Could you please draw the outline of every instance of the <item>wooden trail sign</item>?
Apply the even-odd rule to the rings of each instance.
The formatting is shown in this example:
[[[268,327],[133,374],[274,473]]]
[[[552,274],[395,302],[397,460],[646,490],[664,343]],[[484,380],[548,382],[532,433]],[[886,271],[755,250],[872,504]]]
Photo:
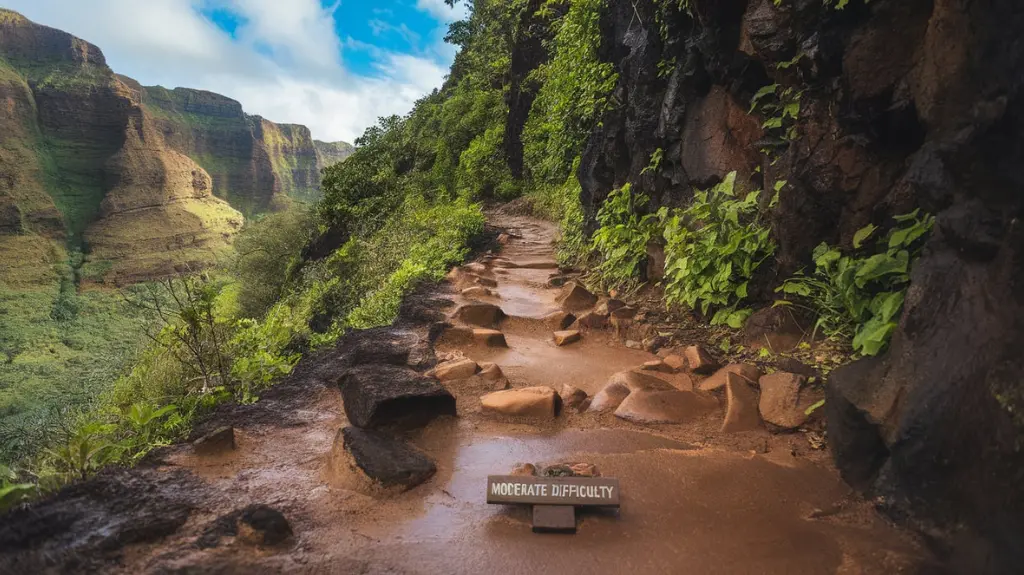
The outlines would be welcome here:
[[[619,480],[612,478],[564,477],[513,476],[489,476],[487,487],[487,504],[520,504],[533,506],[533,532],[576,532],[575,507],[600,507],[619,508]]]

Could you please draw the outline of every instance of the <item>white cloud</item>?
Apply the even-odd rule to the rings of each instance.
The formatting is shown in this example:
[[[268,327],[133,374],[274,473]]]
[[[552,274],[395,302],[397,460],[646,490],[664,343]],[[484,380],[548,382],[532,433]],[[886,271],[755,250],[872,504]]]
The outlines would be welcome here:
[[[428,13],[441,22],[450,22],[467,18],[469,14],[469,10],[465,1],[460,1],[455,4],[454,8],[448,6],[444,0],[417,0],[416,6],[418,10]]]
[[[204,0],[122,0],[6,0],[4,4],[37,22],[70,32],[101,47],[113,69],[147,85],[182,86],[213,91],[239,100],[249,114],[257,114],[276,122],[307,124],[317,139],[352,141],[381,116],[407,113],[417,99],[440,86],[447,71],[443,63],[452,53],[435,46],[428,55],[401,54],[337,38],[332,7],[324,8],[319,0]],[[342,49],[370,49],[378,72],[374,77],[353,75],[342,68]],[[235,39],[195,10],[198,5],[227,9],[241,17]],[[451,12],[441,1],[418,0],[422,4],[436,4]]]

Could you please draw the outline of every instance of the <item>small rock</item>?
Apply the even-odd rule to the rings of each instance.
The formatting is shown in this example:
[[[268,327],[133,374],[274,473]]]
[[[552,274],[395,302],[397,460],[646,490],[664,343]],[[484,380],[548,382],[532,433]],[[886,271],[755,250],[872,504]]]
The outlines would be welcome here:
[[[282,513],[266,505],[250,505],[241,511],[237,520],[237,540],[255,546],[274,546],[287,540],[293,533],[289,523]]]
[[[637,315],[638,311],[635,307],[629,306],[623,306],[614,309],[610,313],[612,317],[620,319],[635,319]]]
[[[595,309],[598,313],[610,316],[617,310],[626,306],[626,304],[620,300],[612,298],[599,301]]]
[[[476,362],[470,359],[461,359],[442,363],[427,373],[440,381],[446,381],[469,378],[475,374],[480,369]]]
[[[476,274],[485,276],[491,273],[491,272],[486,265],[480,262],[473,262],[463,266],[463,270],[464,269],[471,272]]]
[[[702,346],[695,345],[687,347],[684,351],[684,354],[691,372],[699,374],[708,374],[717,370],[719,366],[709,353],[702,347]]]
[[[673,371],[679,371],[685,369],[686,365],[686,360],[681,356],[672,354],[674,355],[668,355],[665,357],[663,359],[664,364],[669,367]]]
[[[727,409],[721,432],[728,433],[751,431],[761,428],[762,424],[758,408],[758,398],[748,379],[737,373],[726,373],[724,377],[727,400]]]
[[[568,409],[578,409],[587,398],[586,392],[574,386],[564,383],[559,394],[563,406]]]
[[[486,363],[480,365],[481,369],[478,375],[485,381],[491,384],[491,389],[498,391],[507,389],[511,386],[508,378],[504,376],[503,372],[500,367],[493,363]]]
[[[581,477],[599,477],[600,474],[597,468],[594,464],[586,463],[577,463],[571,465],[570,468],[574,476]]]
[[[472,336],[474,343],[488,347],[503,348],[507,347],[506,339],[503,333],[499,331],[491,329],[473,329]]]
[[[484,379],[491,382],[494,382],[504,378],[503,372],[497,364],[493,363],[484,363],[479,366],[480,368],[479,375]]]
[[[659,335],[647,338],[643,342],[644,350],[650,353],[656,353],[663,347],[669,343],[669,339],[667,337]]]
[[[778,372],[773,374],[762,376],[759,381],[761,392],[759,406],[761,415],[764,421],[780,428],[788,430],[798,428],[806,422],[809,417],[804,411],[813,403],[801,397],[801,389],[806,380],[805,376],[783,372]]]
[[[570,477],[575,476],[571,464],[561,463],[548,466],[541,471],[541,475],[547,477]]]
[[[536,466],[530,463],[523,464],[517,464],[513,469],[509,475],[516,476],[533,476],[537,475],[537,470]]]
[[[511,240],[511,236],[507,233],[503,233],[498,236],[497,241],[499,244],[504,245],[508,244]]]
[[[482,397],[481,400],[483,411],[502,415],[543,418],[553,418],[557,416],[560,408],[560,398],[553,388],[542,386],[493,392]]]
[[[800,361],[794,358],[788,357],[780,357],[775,363],[778,370],[808,377],[821,377],[819,370]]]
[[[197,455],[206,456],[220,455],[227,452],[232,451],[236,448],[234,427],[221,427],[212,432],[201,437],[192,443],[194,451]]]
[[[605,329],[608,325],[608,315],[599,313],[595,311],[586,313],[580,317],[577,322],[579,326],[591,329]]]
[[[636,350],[642,350],[643,346],[641,342],[638,342],[634,340],[627,340],[625,343],[625,347]]]
[[[652,371],[666,373],[674,373],[675,369],[672,368],[666,364],[661,360],[652,360],[644,363],[641,369],[647,371]]]
[[[468,325],[492,329],[498,327],[505,315],[501,308],[495,305],[486,303],[472,303],[461,306],[457,309],[453,315],[453,319]]]
[[[557,311],[548,315],[543,318],[544,323],[553,331],[559,331],[567,329],[570,326],[576,321],[576,316],[571,313],[561,311]]]
[[[428,480],[436,471],[436,466],[428,457],[418,450],[391,436],[380,432],[352,427],[346,427],[339,431],[335,444],[341,441],[345,450],[350,453],[356,465],[370,478],[387,487],[401,487],[408,490]]]
[[[571,281],[564,286],[562,291],[556,300],[564,310],[572,312],[589,309],[595,305],[597,298],[577,281]]]
[[[639,424],[680,424],[701,417],[718,409],[719,403],[715,398],[703,396],[696,393],[676,390],[662,391],[638,390],[631,393],[624,399],[615,412],[616,417]]]
[[[761,376],[760,369],[754,365],[746,364],[731,364],[720,369],[700,384],[699,389],[703,391],[714,391],[725,387],[728,379],[728,374],[735,374],[749,381],[751,385],[756,385]]]
[[[486,287],[480,286],[474,286],[462,290],[461,295],[465,297],[491,297],[494,295],[492,291]]]
[[[565,331],[557,331],[553,333],[554,342],[558,346],[565,346],[577,342],[581,340],[581,336],[579,330],[569,330]]]

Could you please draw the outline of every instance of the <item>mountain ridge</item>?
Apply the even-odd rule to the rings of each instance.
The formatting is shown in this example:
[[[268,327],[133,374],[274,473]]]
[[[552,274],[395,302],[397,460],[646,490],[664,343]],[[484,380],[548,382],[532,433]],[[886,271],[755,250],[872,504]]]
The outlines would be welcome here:
[[[319,198],[320,170],[350,155],[353,146],[343,142],[315,144],[307,126],[280,124],[246,112],[238,101],[206,90],[146,86],[109,68],[100,48],[66,32],[35,23],[13,11],[0,9],[0,138],[0,259],[4,264],[0,282],[12,285],[47,284],[55,279],[51,269],[69,258],[65,252],[82,251],[86,282],[120,285],[176,274],[182,262],[201,267],[215,261],[225,250],[246,217],[284,209],[295,202],[309,203]],[[146,206],[146,210],[121,211],[121,205]]]

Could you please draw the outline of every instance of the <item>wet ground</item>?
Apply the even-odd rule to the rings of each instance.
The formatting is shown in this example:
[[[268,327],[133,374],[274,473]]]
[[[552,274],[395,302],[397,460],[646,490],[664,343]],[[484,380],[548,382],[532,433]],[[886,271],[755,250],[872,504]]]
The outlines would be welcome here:
[[[426,483],[404,493],[383,493],[331,452],[336,432],[347,424],[341,398],[328,373],[322,373],[320,384],[305,388],[301,401],[287,396],[285,387],[258,404],[263,416],[235,422],[239,448],[227,456],[198,458],[186,446],[172,451],[157,470],[188,470],[202,481],[204,494],[182,529],[160,542],[127,547],[117,569],[125,573],[162,572],[430,573],[703,573],[854,574],[915,572],[925,559],[917,543],[851,494],[821,452],[810,450],[802,434],[774,435],[761,431],[725,436],[718,432],[722,413],[684,425],[638,426],[609,415],[568,412],[552,422],[501,420],[480,413],[480,389],[452,384],[460,416],[438,420],[407,438],[436,461],[438,473]],[[438,344],[438,355],[497,362],[515,387],[573,384],[593,395],[612,374],[641,365],[653,355],[625,348],[610,332],[588,332],[581,343],[560,349],[551,342],[551,332],[537,320],[555,309],[556,290],[545,286],[553,266],[554,226],[525,217],[496,222],[514,235],[491,270],[498,285],[493,299],[511,317],[502,324],[509,349]],[[585,460],[621,482],[622,506],[618,512],[581,512],[577,535],[540,535],[531,533],[529,509],[485,505],[486,475],[508,473],[517,462],[548,463]],[[264,503],[282,511],[292,524],[294,538],[284,546],[260,550],[227,541],[213,549],[199,549],[194,541],[217,516],[252,503]]]

